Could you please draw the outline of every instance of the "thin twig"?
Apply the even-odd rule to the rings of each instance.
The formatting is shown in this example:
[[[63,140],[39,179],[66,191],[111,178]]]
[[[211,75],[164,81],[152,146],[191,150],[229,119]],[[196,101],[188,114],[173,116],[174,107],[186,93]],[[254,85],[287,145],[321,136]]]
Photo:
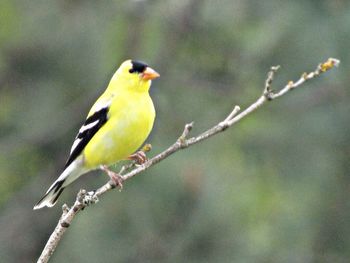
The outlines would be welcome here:
[[[271,87],[275,73],[279,68],[279,66],[271,67],[266,80],[263,94],[252,104],[239,114],[240,107],[236,105],[231,112],[225,119],[214,126],[195,137],[187,138],[193,126],[193,122],[186,124],[182,133],[175,143],[165,150],[141,165],[137,166],[136,162],[123,166],[120,171],[123,181],[125,181],[137,175],[178,151],[189,147],[223,131],[232,126],[248,115],[256,110],[267,102],[283,96],[291,90],[300,86],[305,82],[314,78],[338,65],[340,61],[330,57],[327,61],[318,65],[317,69],[312,72],[303,74],[297,82],[289,81],[279,92],[274,92]],[[108,182],[95,191],[87,192],[84,190],[80,190],[73,206],[69,209],[67,205],[63,205],[63,213],[57,225],[43,250],[38,262],[43,263],[48,262],[51,256],[54,252],[65,232],[72,222],[75,216],[83,209],[89,205],[97,202],[99,197],[115,187],[111,182]],[[122,174],[131,169],[133,169],[125,174]]]
[[[272,91],[271,85],[273,81],[275,73],[279,70],[280,66],[279,65],[277,66],[272,66],[268,74],[267,78],[265,82],[265,88],[263,94],[263,95],[269,99],[270,95],[273,94],[273,89]]]

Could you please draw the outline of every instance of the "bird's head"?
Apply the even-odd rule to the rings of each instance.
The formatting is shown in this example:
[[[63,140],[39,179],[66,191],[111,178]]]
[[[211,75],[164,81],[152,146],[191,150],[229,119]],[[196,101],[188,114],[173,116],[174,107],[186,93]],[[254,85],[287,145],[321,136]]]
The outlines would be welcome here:
[[[113,77],[112,81],[120,82],[121,88],[130,90],[141,91],[148,91],[151,84],[151,80],[152,80],[161,76],[154,70],[145,63],[140,61],[132,60],[127,60],[123,62]]]

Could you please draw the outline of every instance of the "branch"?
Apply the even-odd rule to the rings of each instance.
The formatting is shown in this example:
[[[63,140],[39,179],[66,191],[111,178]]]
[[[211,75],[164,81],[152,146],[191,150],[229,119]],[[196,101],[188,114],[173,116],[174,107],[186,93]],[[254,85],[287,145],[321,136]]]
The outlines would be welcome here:
[[[248,115],[256,110],[267,102],[278,98],[284,95],[290,91],[302,85],[303,83],[316,77],[339,65],[340,61],[331,57],[327,61],[318,65],[317,69],[309,73],[303,73],[301,77],[295,82],[291,81],[276,93],[271,88],[274,76],[280,66],[273,66],[268,73],[263,92],[261,96],[252,104],[239,114],[240,106],[235,106],[228,116],[222,121],[211,128],[194,137],[187,138],[193,126],[193,122],[186,124],[182,133],[175,143],[165,150],[141,165],[137,165],[134,161],[122,167],[119,173],[123,182],[137,175],[168,157],[178,151],[189,147],[223,131],[232,126]],[[87,192],[83,189],[79,191],[75,202],[71,208],[66,205],[62,205],[63,212],[55,229],[42,252],[38,262],[48,262],[51,256],[54,252],[65,232],[70,225],[77,214],[86,207],[97,202],[100,196],[116,186],[110,181],[105,184],[95,191]],[[145,152],[150,150],[150,145],[146,145],[142,150]]]

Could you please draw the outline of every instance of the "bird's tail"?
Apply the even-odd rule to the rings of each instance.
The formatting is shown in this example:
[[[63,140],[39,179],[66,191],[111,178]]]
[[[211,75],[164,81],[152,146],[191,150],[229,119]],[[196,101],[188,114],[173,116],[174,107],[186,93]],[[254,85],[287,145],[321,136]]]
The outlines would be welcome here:
[[[63,191],[65,187],[63,187],[64,180],[60,181],[56,180],[50,187],[43,197],[40,199],[34,207],[33,209],[35,210],[40,209],[46,206],[49,207],[50,207],[54,206],[58,199],[58,198]]]
[[[40,209],[46,206],[51,207],[55,205],[59,197],[63,191],[65,187],[71,183],[75,180],[82,174],[85,172],[83,169],[79,168],[76,161],[75,161],[66,168],[59,177],[49,188],[45,194],[37,203],[34,207],[33,209],[35,210]]]

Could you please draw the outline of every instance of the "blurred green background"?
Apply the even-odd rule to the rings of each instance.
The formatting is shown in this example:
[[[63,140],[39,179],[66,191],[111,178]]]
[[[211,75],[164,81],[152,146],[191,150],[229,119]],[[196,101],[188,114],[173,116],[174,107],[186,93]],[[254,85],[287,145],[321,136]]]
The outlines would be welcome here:
[[[64,201],[71,205],[79,188],[95,189],[108,180],[101,172],[89,173],[66,190],[54,208],[33,211],[32,207],[62,170],[75,135],[96,97],[103,91],[114,71],[127,58],[145,60],[162,75],[153,85],[151,93],[157,110],[157,118],[153,132],[147,141],[154,145],[150,157],[172,144],[181,133],[186,122],[195,121],[194,135],[222,120],[236,104],[246,107],[261,94],[267,72],[272,65],[283,65],[272,87],[278,88],[331,56],[341,59],[341,67],[309,82],[301,88],[267,105],[228,131],[171,157],[139,176],[127,182],[122,192],[112,191],[102,197],[99,203],[78,215],[53,256],[52,262],[350,262],[350,180],[349,176],[350,132],[349,52],[350,42],[350,2],[346,0],[246,1],[241,0],[205,1],[196,0],[100,1],[48,1],[0,0],[0,262],[34,262],[56,224]]]

